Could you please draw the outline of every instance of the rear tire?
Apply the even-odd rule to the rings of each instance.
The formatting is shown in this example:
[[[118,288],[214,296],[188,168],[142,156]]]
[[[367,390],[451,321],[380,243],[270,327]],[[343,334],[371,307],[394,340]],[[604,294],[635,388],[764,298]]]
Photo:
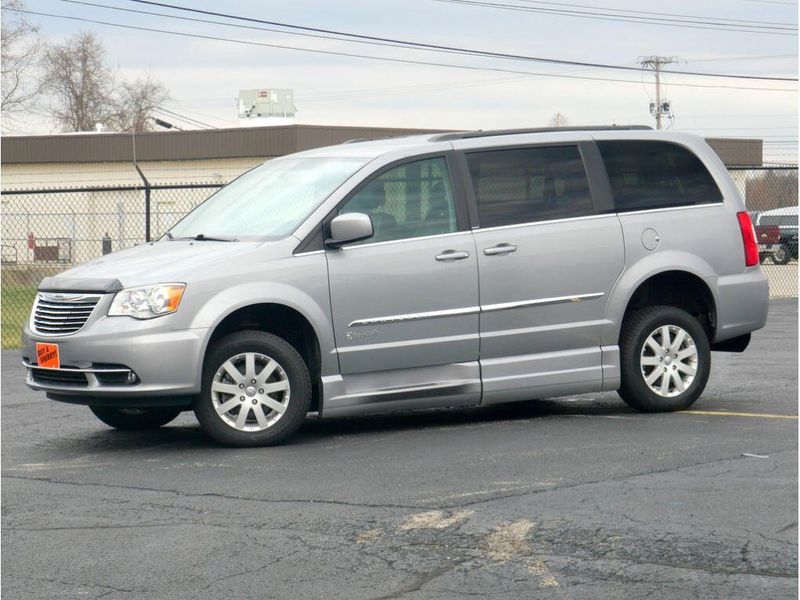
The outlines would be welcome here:
[[[89,406],[91,410],[97,418],[107,425],[117,429],[131,431],[156,429],[170,422],[180,414],[181,409],[168,407],[135,409]]]
[[[623,323],[620,341],[621,369],[621,386],[618,393],[629,406],[642,412],[664,412],[682,410],[692,405],[703,392],[710,373],[710,347],[706,331],[698,320],[686,311],[670,306],[652,306],[631,312]]]
[[[225,445],[238,447],[275,445],[282,442],[294,433],[303,422],[311,404],[311,382],[307,365],[294,347],[280,337],[262,331],[248,330],[231,334],[214,343],[207,353],[204,365],[201,395],[195,400],[194,411],[204,431],[215,440]]]

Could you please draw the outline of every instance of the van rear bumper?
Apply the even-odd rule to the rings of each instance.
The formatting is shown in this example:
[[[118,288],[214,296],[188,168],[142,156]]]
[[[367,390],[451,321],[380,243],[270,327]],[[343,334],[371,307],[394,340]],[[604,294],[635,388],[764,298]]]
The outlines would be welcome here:
[[[717,343],[739,337],[756,330],[763,328],[766,323],[769,301],[769,285],[760,267],[756,266],[748,269],[743,273],[712,278],[709,282],[712,290],[716,290],[716,332],[713,342]]]

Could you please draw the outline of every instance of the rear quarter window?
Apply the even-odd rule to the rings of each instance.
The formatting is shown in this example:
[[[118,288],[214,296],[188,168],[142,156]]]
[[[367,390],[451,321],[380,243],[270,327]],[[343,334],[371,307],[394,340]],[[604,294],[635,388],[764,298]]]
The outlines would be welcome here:
[[[621,140],[617,141],[598,141],[597,144],[604,161],[610,182],[616,210],[620,212],[723,202],[722,194],[706,167],[696,155],[686,148],[670,142],[636,141]]]

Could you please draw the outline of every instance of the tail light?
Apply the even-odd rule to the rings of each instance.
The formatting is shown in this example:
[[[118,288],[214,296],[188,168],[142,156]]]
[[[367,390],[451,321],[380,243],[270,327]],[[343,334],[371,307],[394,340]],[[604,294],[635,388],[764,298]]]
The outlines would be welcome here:
[[[756,239],[755,230],[748,212],[743,211],[737,213],[737,217],[741,232],[743,242],[745,258],[745,265],[748,267],[757,265],[759,262],[759,253],[758,244]]]

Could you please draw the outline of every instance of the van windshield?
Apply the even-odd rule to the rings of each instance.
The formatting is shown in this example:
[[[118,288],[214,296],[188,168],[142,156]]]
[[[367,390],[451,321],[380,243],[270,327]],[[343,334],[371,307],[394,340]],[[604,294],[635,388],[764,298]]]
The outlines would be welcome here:
[[[226,240],[250,240],[279,239],[289,235],[334,191],[370,159],[363,158],[284,158],[271,160],[239,177],[215,193],[185,217],[166,234],[169,239]]]

